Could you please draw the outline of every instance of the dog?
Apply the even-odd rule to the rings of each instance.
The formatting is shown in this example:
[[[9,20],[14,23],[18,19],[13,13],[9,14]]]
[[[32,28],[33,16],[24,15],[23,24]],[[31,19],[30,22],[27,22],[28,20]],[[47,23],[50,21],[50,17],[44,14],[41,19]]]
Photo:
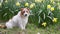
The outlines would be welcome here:
[[[21,10],[18,12],[18,14],[14,16],[13,17],[12,19],[10,19],[8,22],[6,22],[5,27],[2,27],[2,28],[7,28],[7,29],[10,29],[16,26],[18,26],[20,29],[25,30],[26,24],[28,23],[28,18],[30,14],[30,9],[29,8],[21,8]],[[0,27],[1,27],[1,26]]]

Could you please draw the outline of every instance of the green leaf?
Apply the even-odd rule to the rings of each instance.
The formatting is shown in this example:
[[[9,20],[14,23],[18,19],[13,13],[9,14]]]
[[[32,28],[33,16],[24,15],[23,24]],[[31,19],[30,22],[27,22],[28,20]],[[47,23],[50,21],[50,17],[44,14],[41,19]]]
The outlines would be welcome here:
[[[46,18],[45,14],[46,13],[43,13],[43,17],[45,21],[45,16]]]
[[[40,23],[40,16],[37,18],[39,18],[38,23]]]
[[[47,16],[48,18],[52,20],[53,18],[49,16]]]
[[[41,10],[39,11],[38,12],[38,17],[42,12],[42,10]]]
[[[6,13],[2,16],[4,17],[8,14]]]

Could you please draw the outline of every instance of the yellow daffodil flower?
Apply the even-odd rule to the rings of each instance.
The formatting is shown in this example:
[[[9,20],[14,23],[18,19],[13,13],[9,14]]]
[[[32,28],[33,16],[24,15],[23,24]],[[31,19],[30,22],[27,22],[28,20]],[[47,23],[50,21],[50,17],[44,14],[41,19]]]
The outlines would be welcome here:
[[[60,5],[58,7],[60,10]]]
[[[44,22],[41,24],[45,27],[47,24],[48,23]]]
[[[49,0],[52,2],[54,2],[54,0]]]
[[[55,4],[55,1],[54,0],[50,0],[52,4]]]
[[[16,2],[16,6],[20,6],[20,3],[18,2]]]
[[[57,4],[60,5],[59,1]]]
[[[42,0],[35,0],[35,2],[42,2]]]
[[[32,3],[30,6],[30,8],[33,8],[35,5],[35,3]]]
[[[29,6],[29,3],[25,3],[25,6]]]
[[[47,9],[50,9],[51,7],[51,5],[47,5]]]
[[[0,7],[2,5],[0,2]]]
[[[5,4],[6,3],[9,1],[5,0]]]
[[[55,4],[55,2],[52,3]]]
[[[54,7],[51,7],[51,11],[54,11]]]
[[[52,22],[53,20],[53,22],[57,22],[57,18],[53,18]]]
[[[44,2],[45,2],[45,0],[41,0]]]

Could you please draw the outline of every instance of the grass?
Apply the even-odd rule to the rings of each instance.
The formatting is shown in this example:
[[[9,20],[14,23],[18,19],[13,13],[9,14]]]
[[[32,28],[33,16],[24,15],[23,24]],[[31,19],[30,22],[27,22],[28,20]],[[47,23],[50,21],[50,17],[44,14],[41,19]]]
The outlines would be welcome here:
[[[54,26],[50,26],[46,28],[37,28],[31,27],[33,28],[27,28],[27,29],[26,33],[31,34],[37,34],[39,32],[42,34],[60,34],[60,30],[58,26],[57,28],[58,25]],[[14,28],[12,29],[0,29],[1,32],[5,33],[6,32],[8,34],[17,34],[22,31],[18,28]]]
[[[39,27],[41,28],[35,28],[34,25],[30,24],[28,25],[26,30],[26,34],[37,34],[39,32],[41,34],[60,34],[60,28],[59,23],[55,25],[50,25],[50,26],[45,28]],[[0,30],[3,34],[7,33],[8,34],[18,34],[23,32],[18,28],[14,28],[12,29],[0,29]]]
[[[41,34],[60,34],[60,16],[59,15],[60,11],[57,16],[59,19],[58,18],[58,23],[57,23],[54,25],[47,26],[46,28],[41,28],[43,27],[38,28],[33,25],[35,24],[28,24],[26,30],[26,32],[24,33],[29,34],[37,34],[39,32]],[[20,31],[20,29],[16,27],[12,29],[1,29],[0,27],[0,33],[5,34],[16,34],[23,33],[21,29]]]

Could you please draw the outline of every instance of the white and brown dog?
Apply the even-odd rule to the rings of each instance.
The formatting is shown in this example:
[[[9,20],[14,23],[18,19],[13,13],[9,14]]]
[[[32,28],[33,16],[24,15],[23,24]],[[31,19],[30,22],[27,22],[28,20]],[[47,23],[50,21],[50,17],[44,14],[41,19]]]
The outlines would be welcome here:
[[[20,10],[17,15],[16,15],[11,19],[7,22],[6,22],[5,26],[6,24],[5,28],[6,26],[9,30],[9,28],[13,28],[13,27],[17,26],[23,30],[24,30],[28,21],[28,18],[30,14],[30,9],[28,8],[21,8],[21,12]]]

